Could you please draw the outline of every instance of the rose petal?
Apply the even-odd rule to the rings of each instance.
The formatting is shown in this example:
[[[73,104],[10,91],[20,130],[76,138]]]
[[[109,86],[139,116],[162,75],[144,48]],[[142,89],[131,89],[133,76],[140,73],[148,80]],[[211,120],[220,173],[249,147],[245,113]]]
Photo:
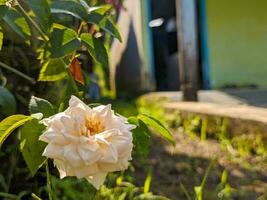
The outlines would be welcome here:
[[[62,158],[63,154],[63,149],[61,145],[58,145],[53,143],[49,143],[45,149],[42,155],[50,158],[57,159],[62,159],[63,157]]]
[[[70,144],[71,145],[64,146],[64,155],[63,153],[64,158],[68,161],[69,165],[74,166],[72,167],[77,167],[83,165],[83,161],[80,156],[78,152],[77,153],[77,149],[76,145]]]
[[[100,155],[99,151],[92,151],[88,149],[82,147],[78,147],[78,151],[80,156],[82,159],[86,164],[86,165],[90,165],[95,162],[99,160],[101,157],[101,153]]]
[[[92,176],[92,175],[100,172],[97,164],[93,164],[93,165],[84,166],[77,168],[75,168],[75,176],[77,176],[77,178],[81,178],[85,177]]]
[[[58,170],[60,175],[60,179],[61,179],[67,176],[66,170],[62,161],[56,160],[54,160],[54,164],[57,168]]]
[[[75,107],[73,108],[79,108],[83,109],[83,110],[88,112],[91,111],[91,108],[85,104],[85,103],[75,96],[72,95],[69,101],[69,107],[71,108]]]
[[[118,160],[118,154],[117,150],[113,145],[113,144],[106,142],[107,143],[103,143],[100,145],[100,149],[102,156],[100,160],[102,162],[112,163],[116,163]]]
[[[107,163],[103,162],[98,164],[98,166],[101,171],[108,172],[114,172],[123,170],[127,169],[129,164],[128,159],[129,158],[125,158],[114,164],[115,163]]]
[[[100,186],[103,185],[104,182],[107,175],[107,173],[103,172],[99,173],[93,175],[86,178],[96,189],[99,189]]]

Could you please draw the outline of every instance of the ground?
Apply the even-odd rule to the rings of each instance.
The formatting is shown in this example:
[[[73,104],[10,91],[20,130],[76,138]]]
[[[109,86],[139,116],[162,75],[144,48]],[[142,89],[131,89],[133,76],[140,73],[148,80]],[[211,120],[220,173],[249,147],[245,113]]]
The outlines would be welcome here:
[[[177,145],[175,149],[169,144],[158,138],[153,138],[150,154],[145,162],[147,166],[145,169],[141,162],[136,162],[136,168],[137,174],[136,179],[140,181],[140,185],[147,173],[147,167],[152,167],[153,173],[153,179],[151,189],[154,192],[158,194],[165,195],[173,200],[186,199],[183,191],[181,188],[181,183],[187,189],[191,196],[193,196],[194,186],[200,185],[206,169],[207,168],[212,157],[217,157],[216,162],[209,174],[204,192],[204,199],[207,200],[219,199],[219,198],[212,196],[220,183],[221,175],[224,169],[226,169],[228,173],[228,183],[231,187],[231,197],[225,199],[255,200],[267,191],[267,165],[266,160],[262,162],[259,158],[251,156],[244,158],[234,156],[234,150],[230,151],[225,148],[215,140],[211,140],[201,141],[186,134],[181,130],[173,130],[177,141]]]

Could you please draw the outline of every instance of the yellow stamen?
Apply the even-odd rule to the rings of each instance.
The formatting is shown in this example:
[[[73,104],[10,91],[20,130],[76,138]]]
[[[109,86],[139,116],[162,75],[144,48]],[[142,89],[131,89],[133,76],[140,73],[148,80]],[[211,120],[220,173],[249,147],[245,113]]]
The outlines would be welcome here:
[[[99,120],[92,118],[90,118],[86,120],[86,127],[88,131],[87,130],[87,135],[91,135],[92,136],[101,132],[105,129],[105,128],[102,122]]]

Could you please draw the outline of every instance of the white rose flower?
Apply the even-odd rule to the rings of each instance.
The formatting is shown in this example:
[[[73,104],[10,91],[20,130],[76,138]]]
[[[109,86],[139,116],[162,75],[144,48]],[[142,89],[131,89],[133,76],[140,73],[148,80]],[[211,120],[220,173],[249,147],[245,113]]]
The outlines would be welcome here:
[[[53,161],[60,174],[60,178],[63,178],[67,176],[75,176],[78,178],[86,178],[97,190],[103,183],[108,173],[127,169],[128,167],[128,161],[132,159],[131,154],[133,146],[132,141],[132,135],[131,130],[135,128],[135,126],[127,123],[127,121],[124,117],[116,115],[115,114],[110,105],[105,106],[103,105],[97,107],[91,108],[85,104],[75,96],[72,96],[69,102],[69,107],[63,112],[62,112],[43,120],[43,123],[47,126],[47,130],[40,136],[40,140],[48,143],[42,155],[55,160]]]

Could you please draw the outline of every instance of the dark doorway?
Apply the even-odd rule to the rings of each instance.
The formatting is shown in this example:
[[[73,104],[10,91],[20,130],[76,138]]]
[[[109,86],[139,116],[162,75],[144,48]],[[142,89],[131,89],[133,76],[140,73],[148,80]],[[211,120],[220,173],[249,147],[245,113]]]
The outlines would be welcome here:
[[[179,90],[180,87],[179,82],[178,57],[177,48],[177,38],[176,15],[176,4],[175,0],[151,0],[151,19],[150,26],[152,30],[153,36],[154,55],[155,71],[157,90],[163,91],[174,90]]]
[[[154,58],[155,74],[157,90],[160,91],[175,91],[180,90],[179,70],[178,61],[178,49],[177,34],[176,9],[176,0],[151,0],[151,20],[150,25],[153,35],[153,42],[154,50],[153,48]],[[198,75],[199,85],[199,89],[203,88],[202,58],[201,43],[202,34],[201,27],[202,29],[201,20],[201,14],[200,10],[201,5],[201,1],[196,1],[198,19],[197,17],[198,34],[199,60],[198,59],[199,67]]]

